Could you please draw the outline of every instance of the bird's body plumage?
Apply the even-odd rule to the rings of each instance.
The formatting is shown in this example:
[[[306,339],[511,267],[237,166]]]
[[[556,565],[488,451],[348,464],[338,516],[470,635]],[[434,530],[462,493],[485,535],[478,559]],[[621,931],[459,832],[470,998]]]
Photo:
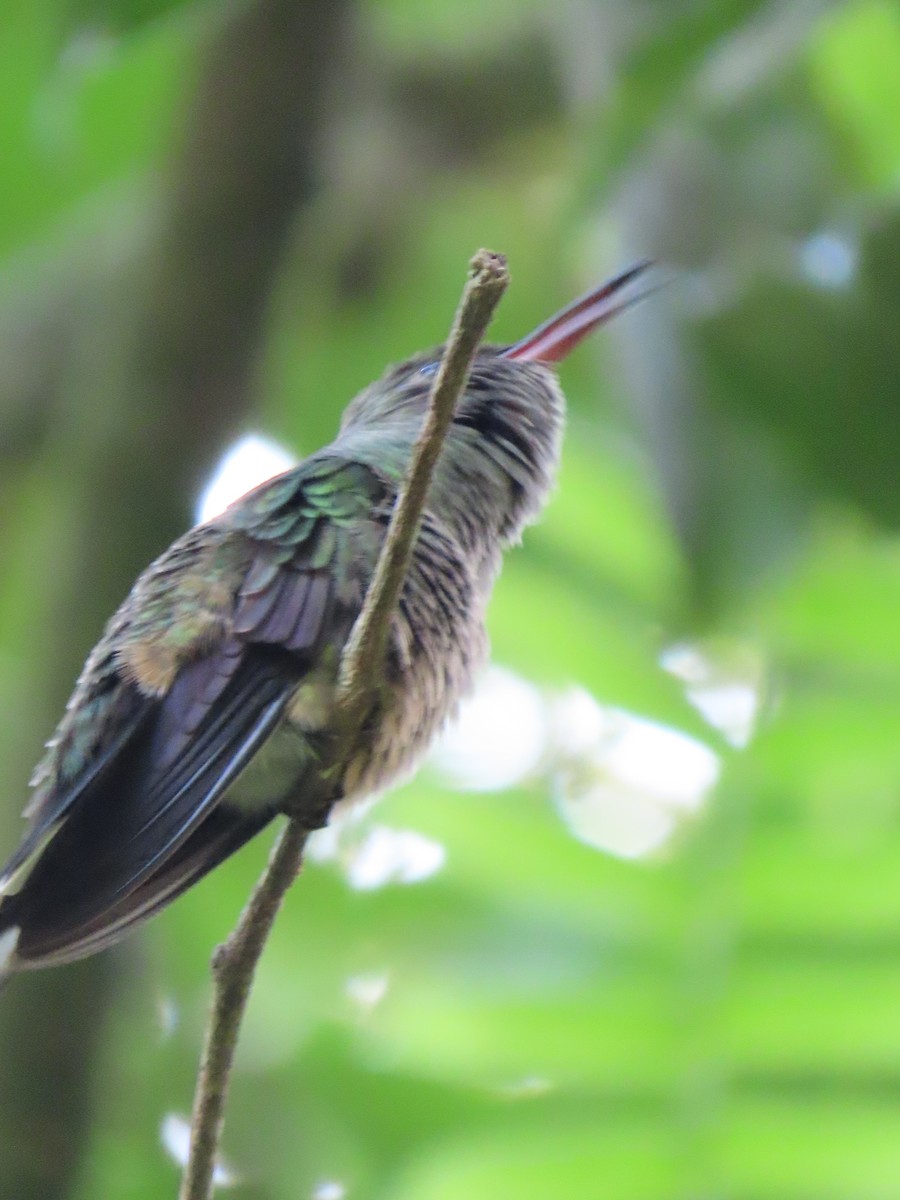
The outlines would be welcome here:
[[[421,420],[430,382],[413,359],[350,409],[334,444],[248,494],[216,519],[188,531],[141,575],[86,663],[67,710],[34,775],[26,836],[1,877],[0,929],[19,928],[12,964],[18,969],[66,961],[100,949],[168,902],[284,810],[316,827],[336,799],[370,795],[412,768],[467,688],[487,649],[483,615],[504,543],[515,537],[535,505],[522,480],[552,479],[561,431],[562,398],[551,372],[537,365],[514,367],[488,355],[473,371],[468,393],[438,463],[392,632],[377,708],[358,753],[336,773],[327,766],[340,654],[364,598]],[[516,424],[522,379],[541,393],[547,433],[534,443],[535,463],[521,447],[500,437],[504,409]],[[508,398],[496,399],[497,375],[508,375]]]
[[[334,803],[376,792],[413,768],[469,686],[487,651],[484,614],[503,551],[540,510],[552,485],[559,453],[565,401],[548,362],[554,362],[553,322],[540,330],[540,358],[530,349],[535,336],[505,349],[480,350],[437,463],[391,633],[375,706],[352,758],[334,762],[335,699],[341,654],[366,593],[422,421],[439,350],[392,368],[351,403],[333,444],[252,491],[215,519],[186,532],[141,575],[88,658],[62,720],[33,778],[25,835],[0,876],[0,974],[67,961],[99,950],[168,903],[283,811],[314,828],[325,821]],[[560,314],[558,343],[567,348],[606,317],[606,301],[631,274]]]

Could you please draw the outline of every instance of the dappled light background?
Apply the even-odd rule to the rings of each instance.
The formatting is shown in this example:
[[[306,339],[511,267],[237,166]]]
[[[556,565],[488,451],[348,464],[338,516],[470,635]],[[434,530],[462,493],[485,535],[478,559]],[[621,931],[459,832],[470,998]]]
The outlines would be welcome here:
[[[483,244],[508,255],[514,280],[495,323],[497,340],[515,340],[576,294],[639,256],[655,257],[660,290],[563,364],[570,419],[559,486],[545,517],[508,558],[490,610],[493,662],[416,779],[318,833],[264,958],[242,1040],[218,1183],[245,1200],[671,1200],[887,1200],[900,1194],[900,413],[900,15],[891,0],[693,2],[458,0],[37,1],[0,12],[0,124],[5,134],[0,206],[0,745],[2,851],[14,844],[28,776],[86,653],[137,571],[180,531],[333,437],[344,404],[387,364],[444,338],[473,251]],[[91,962],[17,981],[0,1000],[0,1197],[69,1200],[175,1195],[209,987],[209,953],[230,929],[272,843],[267,833],[121,948]]]

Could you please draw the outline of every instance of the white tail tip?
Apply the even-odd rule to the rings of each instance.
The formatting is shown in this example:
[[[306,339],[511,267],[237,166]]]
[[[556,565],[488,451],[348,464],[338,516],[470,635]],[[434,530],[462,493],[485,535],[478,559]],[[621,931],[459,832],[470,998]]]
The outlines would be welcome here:
[[[16,950],[21,930],[19,926],[11,926],[0,934],[0,979],[11,967],[12,960]]]

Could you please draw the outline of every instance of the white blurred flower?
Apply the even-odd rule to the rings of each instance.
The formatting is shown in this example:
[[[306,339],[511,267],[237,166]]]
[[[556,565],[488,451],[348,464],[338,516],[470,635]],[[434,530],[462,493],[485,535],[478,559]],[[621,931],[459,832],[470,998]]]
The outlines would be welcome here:
[[[190,1141],[190,1123],[185,1117],[175,1113],[167,1113],[163,1119],[160,1129],[160,1136],[163,1146],[169,1155],[178,1166],[183,1167],[187,1165]],[[238,1175],[218,1156],[213,1173],[213,1183],[215,1187],[233,1187],[239,1182]]]
[[[729,644],[717,657],[714,652],[686,643],[677,643],[667,648],[659,658],[663,668],[683,682],[689,700],[711,726],[719,731],[731,745],[739,749],[745,747],[752,738],[759,710],[763,670],[758,655],[749,647]]]
[[[457,719],[449,724],[432,752],[432,763],[456,788],[489,791],[510,787],[535,770],[541,760],[546,746],[547,730],[545,703],[538,688],[510,670],[492,664],[482,675],[473,694],[461,706]]]
[[[366,1015],[374,1009],[383,999],[387,993],[390,979],[388,970],[362,973],[349,976],[345,982],[344,989],[345,993],[362,1015]]]
[[[554,795],[558,810],[571,831],[584,842],[624,858],[638,858],[657,850],[669,839],[683,814],[697,810],[719,778],[719,759],[708,747],[683,733],[615,708],[601,705],[583,689],[572,689],[553,702],[551,717],[555,735]]]
[[[304,852],[306,862],[326,863],[339,860],[340,855],[342,832],[342,822],[340,813],[333,813],[327,825],[312,832],[307,840]]]
[[[262,482],[289,469],[298,461],[288,450],[270,438],[255,434],[248,434],[239,439],[223,456],[199,497],[196,508],[196,517],[199,522],[207,521],[221,513],[233,502]]]
[[[346,1188],[343,1184],[336,1180],[323,1180],[315,1185],[311,1194],[311,1200],[344,1200],[347,1194]]]
[[[157,1000],[157,1018],[162,1039],[166,1040],[174,1034],[178,1027],[179,1021],[179,1013],[176,1001],[169,995],[158,995]]]
[[[341,855],[349,884],[357,890],[373,890],[391,883],[412,884],[429,878],[443,867],[447,852],[442,844],[414,831],[393,829],[377,825],[368,829],[362,840]]]
[[[433,753],[433,763],[457,786],[487,791],[508,787],[539,770],[551,776],[557,808],[574,834],[590,844],[624,857],[639,857],[658,849],[671,835],[683,815],[700,807],[719,776],[719,760],[709,747],[677,730],[599,702],[584,689],[574,687],[557,696],[546,696],[534,685],[510,671],[493,665],[484,675],[472,699],[463,706],[458,723],[450,727]],[[732,737],[744,735],[756,712],[756,692],[747,684],[704,676],[704,687],[691,676],[689,692],[693,702],[715,708],[716,721],[728,719]],[[667,658],[664,665],[675,672]]]
[[[371,805],[367,803],[336,810],[326,827],[316,831],[307,842],[307,860],[320,863],[333,862],[341,868],[350,886],[358,890],[373,890],[393,883],[410,884],[422,881],[437,873],[444,866],[446,851],[442,844],[415,831],[370,824],[369,813]]]
[[[859,249],[857,244],[846,236],[831,230],[820,230],[800,242],[798,251],[801,269],[805,277],[812,283],[823,289],[838,289],[846,287],[853,281],[859,267]]]
[[[565,782],[560,786],[557,796],[557,806],[565,822],[578,839],[597,848],[626,859],[640,858],[662,847],[674,831],[677,820],[675,811],[661,803],[658,799],[613,779],[609,783],[595,782],[580,791]]]

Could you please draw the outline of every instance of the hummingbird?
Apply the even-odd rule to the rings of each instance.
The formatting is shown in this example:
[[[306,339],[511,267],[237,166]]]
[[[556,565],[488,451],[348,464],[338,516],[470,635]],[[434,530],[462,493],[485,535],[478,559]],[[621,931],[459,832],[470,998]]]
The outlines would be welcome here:
[[[389,369],[351,401],[333,443],[247,493],[218,516],[189,530],[143,572],[88,657],[66,710],[32,778],[24,835],[0,874],[0,981],[17,971],[63,963],[100,951],[166,906],[283,812],[313,829],[325,824],[334,806],[376,793],[411,771],[468,690],[488,651],[484,612],[505,550],[537,516],[552,489],[560,455],[565,403],[554,368],[586,335],[631,304],[624,289],[650,265],[643,261],[580,298],[513,345],[480,347],[435,468],[392,628],[375,708],[346,762],[331,761],[340,656],[363,602],[426,409],[443,348],[418,354]]]

